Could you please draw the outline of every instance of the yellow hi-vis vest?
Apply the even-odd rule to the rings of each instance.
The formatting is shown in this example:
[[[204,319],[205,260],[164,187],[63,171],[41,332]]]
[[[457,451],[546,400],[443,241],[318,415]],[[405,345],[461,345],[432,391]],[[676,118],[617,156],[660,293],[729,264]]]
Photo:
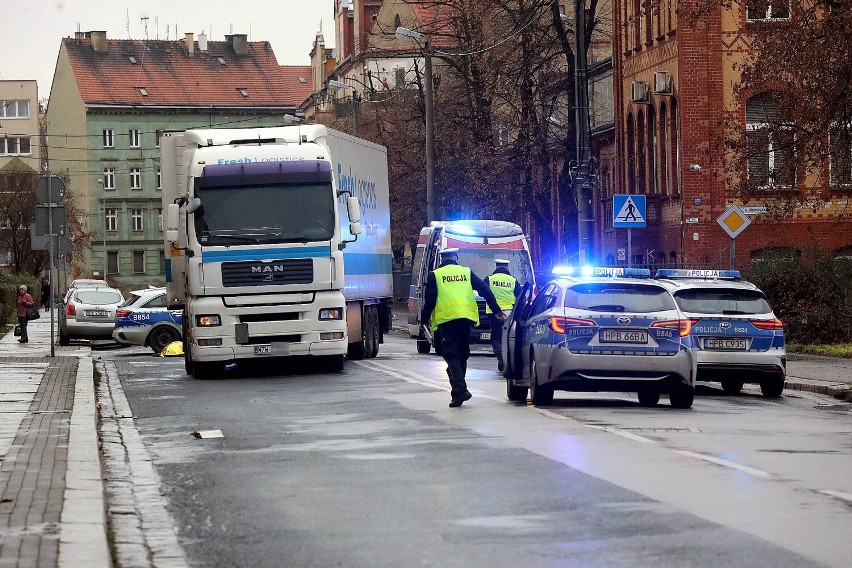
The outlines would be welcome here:
[[[431,316],[431,325],[436,326],[448,321],[458,319],[470,319],[475,325],[479,325],[479,313],[472,286],[470,269],[456,264],[448,264],[444,266],[434,270],[437,286],[437,299],[435,309]]]
[[[488,276],[489,285],[495,297],[498,304],[502,310],[511,309],[515,303],[514,291],[516,279],[509,275],[501,273],[495,273]],[[486,313],[489,314],[493,312],[486,304]]]

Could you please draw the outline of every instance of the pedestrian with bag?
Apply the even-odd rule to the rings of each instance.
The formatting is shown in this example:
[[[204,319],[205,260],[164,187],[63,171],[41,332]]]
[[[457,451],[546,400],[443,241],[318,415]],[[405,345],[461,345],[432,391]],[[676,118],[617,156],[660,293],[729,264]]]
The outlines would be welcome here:
[[[451,389],[451,408],[459,407],[473,396],[467,388],[465,379],[467,364],[470,353],[470,333],[471,325],[479,325],[479,311],[474,295],[474,289],[485,299],[487,304],[498,318],[506,318],[488,285],[467,267],[458,264],[458,248],[449,248],[441,251],[441,266],[429,273],[425,289],[424,304],[421,314],[421,322],[425,325],[432,324],[440,338],[441,354],[447,364],[447,371]]]
[[[27,324],[29,317],[29,311],[32,307],[38,315],[38,311],[35,306],[32,296],[28,293],[26,285],[22,284],[18,288],[17,307],[17,314],[20,331],[20,336],[19,343],[28,343]]]
[[[503,312],[513,309],[517,298],[520,294],[521,288],[518,282],[510,273],[508,267],[511,261],[504,259],[495,259],[496,269],[485,280],[495,296],[498,304]],[[490,319],[491,329],[491,344],[498,363],[498,371],[502,372],[504,368],[502,349],[503,319],[498,318],[491,308],[487,306],[486,311]]]

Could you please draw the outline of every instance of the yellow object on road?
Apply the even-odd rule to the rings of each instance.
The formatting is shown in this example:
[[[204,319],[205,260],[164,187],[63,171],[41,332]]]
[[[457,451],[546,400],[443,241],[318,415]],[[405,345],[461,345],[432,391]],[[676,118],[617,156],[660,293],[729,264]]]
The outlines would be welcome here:
[[[162,357],[179,356],[183,356],[184,354],[182,341],[175,341],[170,343],[161,351],[160,356]]]

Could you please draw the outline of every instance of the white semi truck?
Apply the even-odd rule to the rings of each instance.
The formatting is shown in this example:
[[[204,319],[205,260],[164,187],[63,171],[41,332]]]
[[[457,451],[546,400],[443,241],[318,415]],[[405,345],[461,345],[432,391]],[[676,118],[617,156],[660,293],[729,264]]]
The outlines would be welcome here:
[[[329,370],[342,370],[345,356],[355,359],[375,356],[391,321],[392,262],[386,149],[382,146],[318,125],[239,129],[199,129],[165,133],[161,139],[161,164],[165,236],[166,274],[169,308],[183,310],[183,344],[186,372],[202,379],[222,374],[229,363],[299,356],[318,358]]]

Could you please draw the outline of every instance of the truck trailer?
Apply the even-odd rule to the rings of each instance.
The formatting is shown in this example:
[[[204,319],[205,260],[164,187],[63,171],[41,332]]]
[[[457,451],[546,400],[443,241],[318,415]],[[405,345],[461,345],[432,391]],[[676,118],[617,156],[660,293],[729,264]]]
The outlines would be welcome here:
[[[169,309],[182,309],[185,370],[199,379],[219,376],[230,363],[303,356],[313,358],[332,371],[341,371],[346,359],[374,358],[391,324],[392,262],[386,149],[380,145],[317,125],[292,126],[238,129],[198,129],[164,133],[161,142],[163,208],[166,213],[165,242],[167,288]]]

